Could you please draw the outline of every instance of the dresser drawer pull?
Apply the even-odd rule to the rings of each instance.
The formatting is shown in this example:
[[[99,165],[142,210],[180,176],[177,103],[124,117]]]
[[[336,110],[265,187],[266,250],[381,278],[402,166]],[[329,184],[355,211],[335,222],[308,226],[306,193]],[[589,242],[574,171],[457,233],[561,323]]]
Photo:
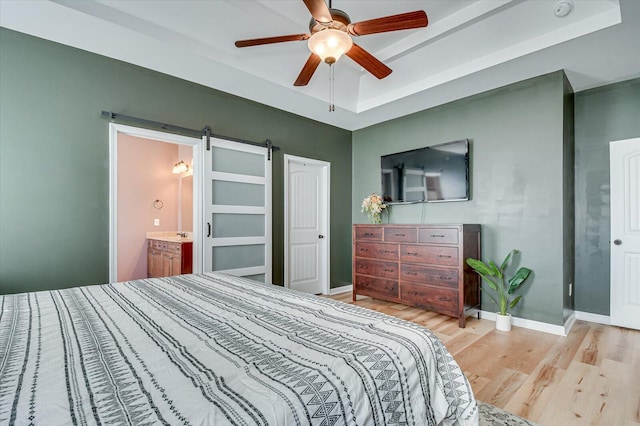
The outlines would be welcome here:
[[[412,256],[416,256],[419,254],[416,252],[408,252],[405,254]]]
[[[391,250],[384,250],[384,253],[395,253],[395,251]]]
[[[445,280],[449,281],[453,279],[452,278],[448,276],[439,276],[440,281],[441,280]]]
[[[431,234],[430,237],[437,238],[444,238],[445,236],[446,235]]]
[[[403,237],[406,235],[403,233],[397,233],[393,235],[399,237]]]
[[[362,265],[357,266],[362,269],[368,269],[368,266]]]
[[[391,291],[394,290],[394,287],[385,287],[383,288],[387,291]]]
[[[419,274],[415,272],[406,272],[407,275],[411,275],[416,276]]]
[[[366,252],[369,250],[365,248],[360,248],[360,251],[362,252]]]
[[[387,272],[394,272],[394,269],[384,268],[384,271]]]
[[[449,255],[437,255],[437,257],[442,258],[450,258],[453,256]]]
[[[416,291],[415,291],[408,292],[414,296],[418,296],[420,294]]]
[[[368,286],[369,283],[365,282],[360,282],[359,285],[362,286]]]
[[[373,236],[373,233],[369,232],[366,232],[362,234],[365,236]]]
[[[441,301],[450,301],[452,300],[448,297],[439,297],[438,299]]]

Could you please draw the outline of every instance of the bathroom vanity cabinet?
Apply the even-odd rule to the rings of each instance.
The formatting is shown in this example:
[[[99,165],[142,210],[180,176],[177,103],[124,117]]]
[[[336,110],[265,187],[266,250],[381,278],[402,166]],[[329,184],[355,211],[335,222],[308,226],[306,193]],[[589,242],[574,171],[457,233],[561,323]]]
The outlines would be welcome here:
[[[148,239],[147,264],[147,276],[150,278],[171,276],[192,273],[192,265],[193,261],[192,250],[193,244],[191,241],[185,242],[168,241],[160,239]]]

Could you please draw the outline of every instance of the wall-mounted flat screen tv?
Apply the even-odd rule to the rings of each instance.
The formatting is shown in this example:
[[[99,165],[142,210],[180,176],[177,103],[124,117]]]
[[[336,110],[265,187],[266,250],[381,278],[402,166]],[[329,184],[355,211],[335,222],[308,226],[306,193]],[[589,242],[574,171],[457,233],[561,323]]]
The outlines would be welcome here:
[[[469,141],[465,139],[457,141],[381,156],[381,165],[382,193],[386,202],[393,203],[440,202],[469,200]]]

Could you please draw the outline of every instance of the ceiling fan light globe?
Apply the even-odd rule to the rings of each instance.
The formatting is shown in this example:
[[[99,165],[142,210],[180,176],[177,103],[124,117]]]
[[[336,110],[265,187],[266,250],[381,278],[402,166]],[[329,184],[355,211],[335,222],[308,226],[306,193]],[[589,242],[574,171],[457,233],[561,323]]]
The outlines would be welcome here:
[[[317,32],[310,37],[308,41],[308,46],[311,52],[319,56],[321,60],[329,64],[334,63],[353,46],[353,42],[350,36],[344,31],[329,28]]]

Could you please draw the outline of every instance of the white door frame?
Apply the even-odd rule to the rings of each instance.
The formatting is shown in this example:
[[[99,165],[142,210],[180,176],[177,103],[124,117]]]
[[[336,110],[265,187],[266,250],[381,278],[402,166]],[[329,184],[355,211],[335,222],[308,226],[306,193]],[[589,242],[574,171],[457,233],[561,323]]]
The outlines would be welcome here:
[[[193,187],[194,195],[193,200],[194,204],[193,237],[193,273],[202,273],[202,242],[203,180],[203,151],[204,147],[201,139],[189,137],[113,123],[109,123],[109,282],[116,282],[118,269],[117,260],[117,160],[118,137],[121,134],[175,144],[191,145],[193,149]]]
[[[323,294],[330,295],[330,163],[323,161],[285,154],[284,157],[284,287],[290,288],[289,275],[289,212],[288,208],[289,184],[289,163],[312,164],[323,168],[322,189],[326,195],[326,202],[324,206],[324,214],[326,218],[326,228],[323,233],[325,236],[325,243],[323,252],[324,264],[319,266],[324,270]]]

